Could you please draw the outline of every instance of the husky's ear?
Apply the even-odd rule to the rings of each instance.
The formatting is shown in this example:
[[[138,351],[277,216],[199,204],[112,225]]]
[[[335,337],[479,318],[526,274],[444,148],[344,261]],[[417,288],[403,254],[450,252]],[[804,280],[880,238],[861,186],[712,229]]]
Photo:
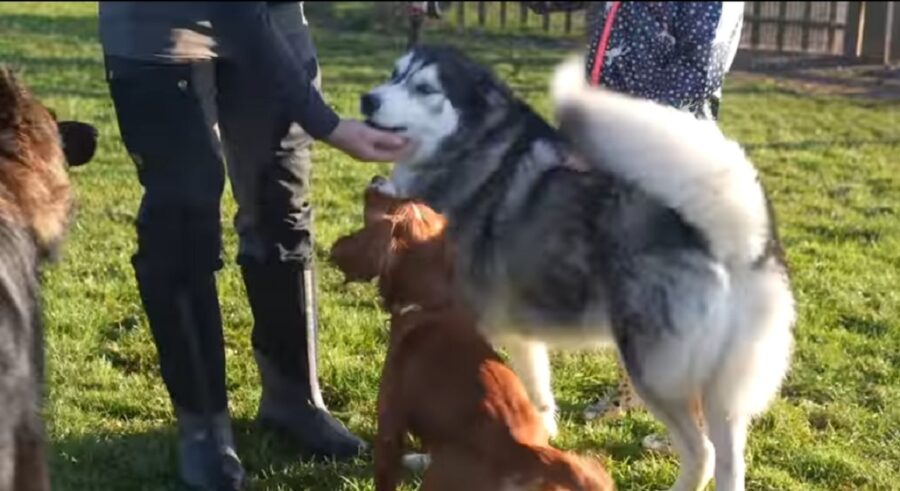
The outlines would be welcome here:
[[[367,223],[365,228],[337,240],[331,250],[329,259],[345,276],[345,282],[368,281],[380,275],[385,268],[391,251],[393,228],[393,223],[389,218],[385,217],[372,223]]]
[[[512,94],[503,82],[491,71],[485,67],[479,66],[475,67],[476,73],[475,85],[477,91],[483,99],[483,102],[489,106],[495,106],[508,104],[512,99]]]

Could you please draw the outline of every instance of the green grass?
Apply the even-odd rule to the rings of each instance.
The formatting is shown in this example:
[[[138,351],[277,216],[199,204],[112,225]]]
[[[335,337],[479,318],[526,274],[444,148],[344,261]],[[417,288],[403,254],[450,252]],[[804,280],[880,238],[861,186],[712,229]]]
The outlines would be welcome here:
[[[748,453],[749,489],[774,490],[900,489],[900,377],[900,148],[900,102],[868,103],[795,91],[767,80],[751,82],[736,75],[729,80],[722,108],[726,132],[749,146],[773,198],[792,269],[799,307],[796,357],[779,401],[753,427]],[[175,484],[172,412],[155,366],[155,354],[128,260],[135,247],[134,219],[140,192],[133,168],[119,140],[113,108],[106,89],[96,30],[95,3],[0,3],[0,60],[24,68],[26,81],[62,116],[94,122],[102,132],[97,160],[72,172],[78,203],[77,218],[60,262],[46,273],[46,315],[48,326],[49,399],[46,407],[55,489],[70,491],[179,489]],[[389,169],[357,163],[322,145],[317,149],[314,175],[322,323],[320,367],[325,398],[333,411],[355,431],[370,439],[374,433],[377,382],[385,347],[385,315],[378,310],[374,291],[369,285],[342,287],[338,273],[323,260],[333,240],[360,224],[361,191],[372,175]],[[224,198],[225,252],[229,262],[218,278],[227,334],[228,384],[240,451],[257,489],[371,490],[371,462],[342,465],[316,465],[298,461],[278,442],[256,431],[253,421],[259,387],[249,345],[250,314],[234,259],[236,244],[230,220],[236,208],[228,189]],[[579,409],[615,384],[614,361],[607,355],[569,353],[554,356],[554,387],[562,409],[560,447],[604,455],[621,489],[646,490],[668,487],[678,471],[675,459],[642,452],[641,437],[664,428],[642,411],[617,421],[582,423]],[[356,115],[358,95],[387,75],[405,35],[348,29],[342,18],[365,27],[364,10],[343,5],[310,7],[311,22],[329,13],[330,23],[315,28],[328,98],[342,114]],[[474,56],[487,63],[542,112],[549,114],[546,86],[553,66],[568,53],[564,44],[491,34],[467,40],[431,29],[429,39],[463,43]]]

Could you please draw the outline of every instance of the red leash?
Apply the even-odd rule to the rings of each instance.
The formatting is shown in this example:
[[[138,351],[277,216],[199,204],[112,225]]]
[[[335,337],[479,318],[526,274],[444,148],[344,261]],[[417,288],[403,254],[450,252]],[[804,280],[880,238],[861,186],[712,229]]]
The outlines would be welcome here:
[[[599,85],[602,70],[613,23],[616,15],[621,3],[620,1],[613,1],[605,22],[603,32],[598,44],[592,72],[591,79],[593,85]]]

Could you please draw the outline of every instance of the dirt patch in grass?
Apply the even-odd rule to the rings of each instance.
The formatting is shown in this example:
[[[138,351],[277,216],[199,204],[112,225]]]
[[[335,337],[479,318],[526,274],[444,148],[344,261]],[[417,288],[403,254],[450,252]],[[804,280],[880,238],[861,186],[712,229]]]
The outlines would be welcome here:
[[[771,80],[783,88],[809,94],[836,95],[871,100],[900,102],[900,65],[889,66],[861,62],[850,59],[835,57],[820,57],[783,54],[739,52],[729,78],[735,81],[746,81]]]

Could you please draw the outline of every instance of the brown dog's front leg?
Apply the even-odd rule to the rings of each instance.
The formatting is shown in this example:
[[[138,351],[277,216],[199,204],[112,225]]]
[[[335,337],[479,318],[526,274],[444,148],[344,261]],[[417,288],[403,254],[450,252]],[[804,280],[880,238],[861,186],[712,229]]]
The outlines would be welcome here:
[[[378,397],[378,427],[374,450],[375,472],[374,483],[376,491],[393,491],[397,488],[402,457],[403,442],[406,432],[406,414],[399,388],[400,383],[396,371],[391,369],[390,354],[383,370],[381,384]]]

